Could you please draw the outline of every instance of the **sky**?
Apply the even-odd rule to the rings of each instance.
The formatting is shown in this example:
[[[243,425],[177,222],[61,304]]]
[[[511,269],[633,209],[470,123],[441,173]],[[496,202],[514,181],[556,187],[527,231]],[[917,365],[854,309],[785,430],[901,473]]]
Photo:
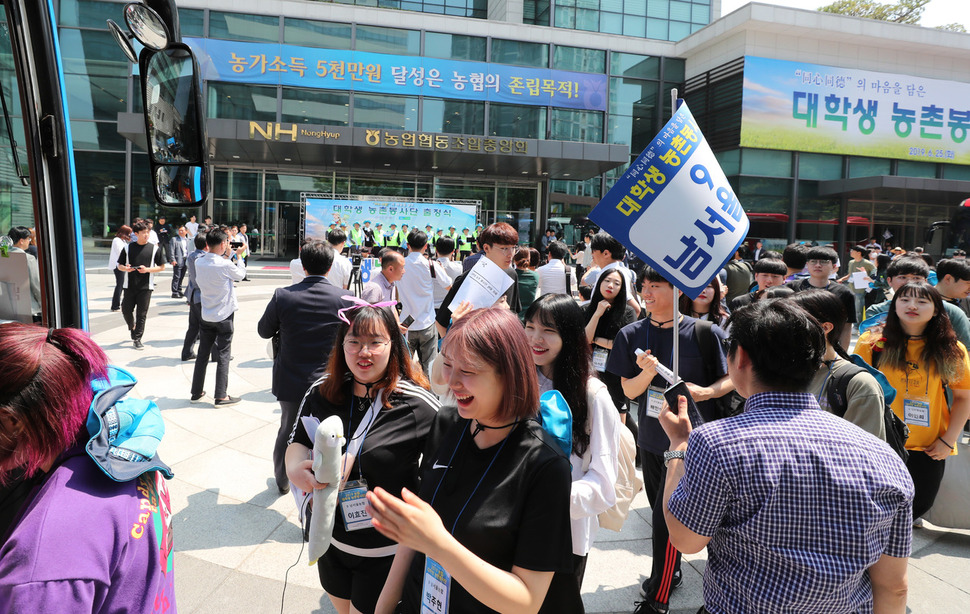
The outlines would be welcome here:
[[[960,23],[970,31],[970,0],[931,0],[925,8],[919,25],[933,27],[954,22]],[[763,3],[812,10],[830,4],[835,0],[757,0]],[[749,2],[751,0],[722,0],[722,15],[726,15]],[[895,4],[895,0],[878,0],[884,4]]]

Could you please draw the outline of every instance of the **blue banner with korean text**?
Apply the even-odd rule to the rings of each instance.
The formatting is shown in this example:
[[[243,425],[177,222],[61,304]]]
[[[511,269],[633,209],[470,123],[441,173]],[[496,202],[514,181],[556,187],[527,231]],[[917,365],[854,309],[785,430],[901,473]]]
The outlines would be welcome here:
[[[402,56],[358,51],[323,49],[280,44],[255,43],[212,39],[186,38],[185,42],[196,52],[204,79],[212,81],[260,84],[445,98],[602,111],[607,109],[607,75],[414,56]]]
[[[672,118],[589,215],[590,219],[617,239],[692,299],[696,299],[736,251],[747,235],[749,224],[747,217],[686,104],[682,104]]]

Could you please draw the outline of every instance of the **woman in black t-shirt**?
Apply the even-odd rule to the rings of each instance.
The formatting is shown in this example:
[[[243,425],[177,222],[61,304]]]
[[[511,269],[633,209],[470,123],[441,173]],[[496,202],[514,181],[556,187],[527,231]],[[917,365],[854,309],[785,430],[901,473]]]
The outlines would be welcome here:
[[[636,312],[627,303],[626,281],[620,269],[612,269],[599,276],[590,301],[586,308],[586,335],[592,351],[593,365],[599,379],[606,384],[614,404],[621,415],[621,420],[625,422],[628,411],[628,405],[619,377],[607,371],[605,366],[615,338],[620,329],[636,320]]]
[[[572,572],[569,512],[570,465],[556,443],[533,419],[538,407],[537,379],[522,326],[511,311],[499,308],[474,310],[454,323],[443,343],[443,373],[458,406],[443,408],[436,418],[423,463],[420,497],[405,489],[400,499],[379,488],[367,494],[376,529],[401,544],[377,608],[378,613],[418,614],[423,606],[462,614],[497,611],[533,614],[538,611],[568,613],[583,611],[578,589],[570,593],[553,582]]]
[[[301,417],[311,416],[322,420],[337,414],[344,422],[344,434],[346,439],[344,484],[341,490],[357,488],[370,489],[378,486],[397,495],[405,488],[416,489],[418,481],[418,458],[422,451],[439,405],[435,396],[427,390],[428,383],[420,369],[415,368],[390,310],[361,305],[346,312],[346,323],[340,325],[325,375],[307,393],[292,432],[286,454],[287,475],[294,486],[307,493],[328,485],[315,481],[310,457],[313,441],[302,425]],[[370,526],[368,521],[346,521],[342,504],[337,503],[331,546],[318,561],[318,570],[322,586],[340,614],[352,612],[372,613],[392,562],[397,546]]]

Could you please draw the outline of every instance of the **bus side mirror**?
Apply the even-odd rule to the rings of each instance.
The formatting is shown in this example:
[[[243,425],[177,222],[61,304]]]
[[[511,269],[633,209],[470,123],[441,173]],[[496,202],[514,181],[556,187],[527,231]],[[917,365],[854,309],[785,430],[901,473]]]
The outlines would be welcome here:
[[[171,42],[162,50],[142,49],[139,63],[144,97],[144,114],[151,172],[156,199],[160,204],[170,207],[197,207],[204,203],[209,193],[209,172],[205,146],[206,142],[198,64],[189,47],[182,43]]]

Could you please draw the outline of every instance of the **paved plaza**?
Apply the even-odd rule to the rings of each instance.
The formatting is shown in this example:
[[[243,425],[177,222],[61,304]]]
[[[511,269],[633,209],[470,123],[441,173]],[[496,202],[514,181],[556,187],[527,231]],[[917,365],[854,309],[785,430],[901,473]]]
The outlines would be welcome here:
[[[154,400],[163,411],[167,432],[158,453],[176,472],[171,488],[175,535],[178,609],[182,613],[301,613],[334,611],[319,585],[316,568],[308,566],[292,496],[279,497],[274,483],[271,454],[281,412],[271,392],[271,361],[267,355],[267,342],[256,335],[256,324],[275,288],[290,284],[285,262],[251,262],[249,275],[254,281],[236,285],[240,308],[236,315],[228,393],[243,400],[237,406],[214,408],[210,402],[190,406],[189,391],[194,363],[179,361],[189,311],[183,300],[169,298],[170,271],[159,274],[144,338],[145,351],[134,351],[121,314],[108,311],[115,277],[105,268],[93,266],[87,269],[91,332],[113,362],[129,370],[139,379],[134,395]],[[642,580],[650,568],[650,508],[642,493],[635,499],[633,511],[622,532],[600,531],[588,562],[583,595],[587,613],[631,613]],[[913,554],[909,566],[909,611],[918,614],[970,612],[970,531],[941,530],[928,526],[914,531]],[[707,552],[684,557],[684,586],[672,594],[671,612],[693,614],[702,605],[702,579]],[[215,364],[211,364],[205,389],[213,392]],[[105,255],[90,255],[87,262],[103,262]]]

